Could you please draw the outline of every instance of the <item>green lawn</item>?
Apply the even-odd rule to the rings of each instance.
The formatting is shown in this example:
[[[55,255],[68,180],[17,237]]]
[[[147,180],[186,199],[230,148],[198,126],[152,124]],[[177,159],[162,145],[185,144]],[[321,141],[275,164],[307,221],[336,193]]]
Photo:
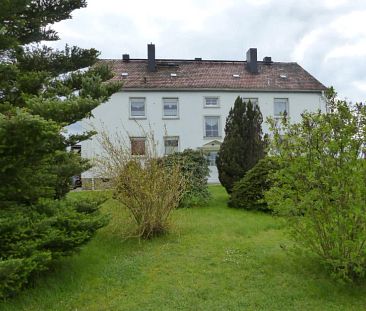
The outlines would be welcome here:
[[[112,221],[110,225],[99,232],[94,240],[85,247],[79,254],[63,260],[47,275],[39,278],[32,288],[24,290],[20,295],[0,305],[0,310],[179,310],[362,310],[366,310],[366,285],[351,286],[338,284],[329,277],[314,260],[309,258],[299,259],[290,259],[285,250],[289,242],[284,234],[281,220],[268,215],[231,209],[226,207],[227,196],[222,187],[212,186],[211,191],[214,197],[206,207],[179,210],[174,213],[175,225],[171,234],[151,241],[140,242],[136,239],[122,240],[116,232],[116,223]],[[105,204],[104,209],[116,217],[121,217],[121,209],[112,200]],[[86,193],[74,193],[75,196],[90,195]],[[97,191],[91,195],[98,195]]]

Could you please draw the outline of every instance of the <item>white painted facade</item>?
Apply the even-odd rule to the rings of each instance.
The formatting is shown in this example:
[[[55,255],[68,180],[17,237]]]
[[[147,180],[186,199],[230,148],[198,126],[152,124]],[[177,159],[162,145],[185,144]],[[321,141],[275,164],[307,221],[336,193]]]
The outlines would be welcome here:
[[[269,116],[274,116],[274,98],[288,98],[289,116],[293,122],[299,121],[301,113],[306,110],[310,111],[325,110],[325,104],[321,92],[255,92],[228,90],[230,91],[180,91],[124,91],[114,94],[108,102],[96,108],[93,112],[94,118],[82,122],[83,130],[88,130],[92,127],[101,130],[102,126],[111,134],[117,132],[132,136],[142,136],[141,127],[146,131],[153,130],[155,139],[159,143],[158,147],[160,154],[164,155],[164,136],[179,136],[179,151],[189,148],[195,149],[200,148],[211,142],[223,140],[225,123],[230,109],[238,96],[245,98],[257,98],[264,121]],[[130,117],[130,98],[145,98],[145,111],[146,117],[136,119]],[[163,116],[163,98],[178,98],[178,118],[169,119]],[[204,120],[205,116],[219,116],[219,137],[205,137],[205,129]],[[91,158],[102,152],[95,138],[82,142],[82,157]],[[205,107],[205,97],[218,97],[219,101],[218,107]],[[217,170],[215,166],[211,166],[211,175],[208,182],[218,182]],[[83,179],[95,177],[91,170],[82,174]],[[262,126],[264,133],[268,133],[268,125],[264,122]]]

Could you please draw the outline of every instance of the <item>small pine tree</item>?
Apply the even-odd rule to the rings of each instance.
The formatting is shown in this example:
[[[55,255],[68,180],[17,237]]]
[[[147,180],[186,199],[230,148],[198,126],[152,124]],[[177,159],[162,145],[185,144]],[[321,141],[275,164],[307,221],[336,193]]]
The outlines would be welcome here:
[[[264,155],[265,143],[263,139],[261,125],[263,121],[262,115],[260,111],[259,106],[252,103],[243,101],[241,97],[237,97],[233,107],[230,111],[226,121],[225,132],[225,137],[218,154],[216,161],[219,175],[219,179],[221,183],[226,189],[228,193],[232,193],[233,184],[244,176],[246,172],[254,166]]]

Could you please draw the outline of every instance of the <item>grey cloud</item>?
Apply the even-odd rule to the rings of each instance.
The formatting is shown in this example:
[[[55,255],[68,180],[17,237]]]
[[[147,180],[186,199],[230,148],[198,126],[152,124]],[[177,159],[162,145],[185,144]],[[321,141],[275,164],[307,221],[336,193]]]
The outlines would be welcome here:
[[[72,22],[72,29],[81,36],[76,39],[60,33],[63,40],[56,44],[61,47],[67,42],[85,47],[95,47],[102,51],[103,58],[115,58],[126,52],[137,58],[146,57],[146,43],[153,41],[156,45],[158,58],[188,58],[201,57],[205,59],[244,59],[246,50],[250,47],[257,47],[260,58],[268,55],[273,57],[275,61],[296,61],[327,86],[334,85],[341,95],[357,101],[366,98],[366,91],[359,90],[354,85],[354,81],[366,81],[363,75],[366,66],[362,57],[340,58],[325,60],[325,56],[334,49],[366,38],[356,38],[348,39],[332,31],[329,25],[341,16],[357,10],[366,9],[366,3],[360,0],[346,1],[342,5],[326,6],[321,0],[297,1],[290,0],[272,1],[262,5],[255,5],[250,1],[236,0],[230,6],[215,13],[205,20],[203,26],[196,30],[186,27],[190,20],[190,15],[186,19],[174,19],[174,8],[156,6],[149,17],[152,29],[142,29],[140,12],[131,12],[123,9],[126,1],[121,1],[121,8],[112,8],[103,16],[89,16],[87,9],[80,11]],[[320,31],[319,38],[304,51],[303,59],[296,59],[294,53],[305,37],[315,31]],[[203,0],[195,2],[195,11],[204,13],[210,7],[211,1]],[[167,18],[161,17],[162,10],[166,10]]]

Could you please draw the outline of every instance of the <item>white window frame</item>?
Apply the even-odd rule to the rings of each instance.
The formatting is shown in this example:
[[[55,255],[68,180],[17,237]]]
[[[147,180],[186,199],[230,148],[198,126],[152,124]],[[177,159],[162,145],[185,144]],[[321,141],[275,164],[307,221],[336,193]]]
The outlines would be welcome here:
[[[177,97],[163,97],[162,100],[162,109],[163,119],[179,119],[179,98]],[[177,108],[177,114],[174,116],[165,115],[165,110],[164,108],[166,99],[167,100],[174,100],[172,99],[176,100]]]
[[[130,97],[129,100],[129,113],[130,119],[146,119],[147,113],[146,97]],[[132,105],[134,100],[143,100],[144,104],[144,115],[138,116],[136,116],[132,115]]]
[[[221,138],[221,116],[219,115],[205,115],[203,118],[203,128],[204,138],[207,139]],[[213,117],[218,118],[218,136],[207,136],[206,129],[206,118],[211,118]]]
[[[275,119],[279,119],[283,117],[282,116],[281,114],[276,114],[275,111],[276,101],[286,101],[286,107],[285,111],[287,112],[287,116],[289,116],[289,98],[274,98],[273,105],[273,114]]]
[[[203,99],[203,104],[204,108],[219,108],[220,106],[220,97],[218,96],[205,96]],[[215,105],[207,105],[207,99],[215,99],[217,100],[217,104]]]
[[[173,152],[174,153],[175,152],[179,152],[180,148],[180,141],[179,136],[165,136],[163,137],[164,145],[164,155],[168,155],[173,153],[171,153],[167,153],[166,150],[165,142],[169,140],[177,140],[177,150]]]

